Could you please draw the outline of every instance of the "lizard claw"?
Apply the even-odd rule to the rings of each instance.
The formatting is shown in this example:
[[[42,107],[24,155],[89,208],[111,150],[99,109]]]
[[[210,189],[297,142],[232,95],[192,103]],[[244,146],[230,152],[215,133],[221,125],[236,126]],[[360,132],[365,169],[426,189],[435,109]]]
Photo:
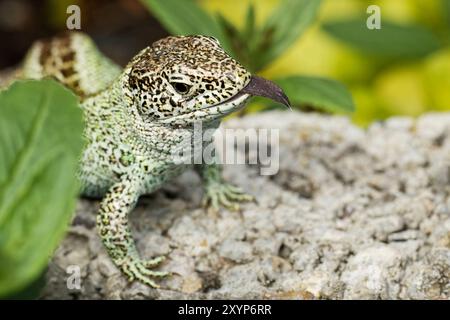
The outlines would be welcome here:
[[[225,183],[215,183],[208,186],[205,191],[206,192],[202,202],[203,206],[209,206],[218,212],[220,205],[230,210],[235,211],[239,211],[239,202],[249,201],[253,201],[254,197],[245,193],[241,188]]]
[[[171,275],[171,272],[159,271],[154,271],[150,269],[155,267],[165,260],[164,255],[159,257],[145,261],[135,257],[127,257],[121,264],[120,262],[120,267],[124,273],[128,276],[128,280],[131,281],[137,280],[154,288],[159,288],[160,286],[153,281],[152,278],[161,278],[166,277]]]

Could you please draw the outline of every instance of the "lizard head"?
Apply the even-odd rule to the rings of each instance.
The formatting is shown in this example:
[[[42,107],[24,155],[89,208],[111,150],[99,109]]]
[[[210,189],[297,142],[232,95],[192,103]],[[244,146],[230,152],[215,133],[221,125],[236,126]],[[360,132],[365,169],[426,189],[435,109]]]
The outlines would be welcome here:
[[[137,115],[145,122],[179,126],[189,125],[197,121],[213,121],[241,108],[251,95],[257,95],[269,97],[288,106],[289,101],[280,88],[268,80],[253,76],[240,64],[226,53],[215,38],[204,36],[170,36],[154,43],[142,51],[130,62],[125,70],[126,78],[122,86],[132,101]]]

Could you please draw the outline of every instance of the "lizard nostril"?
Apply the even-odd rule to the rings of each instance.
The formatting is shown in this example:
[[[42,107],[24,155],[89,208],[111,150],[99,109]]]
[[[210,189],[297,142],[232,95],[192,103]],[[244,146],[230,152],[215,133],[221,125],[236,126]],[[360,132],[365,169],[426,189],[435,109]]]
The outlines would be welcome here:
[[[227,79],[233,82],[237,82],[235,81],[237,80],[235,75],[231,73],[226,73],[225,75]]]

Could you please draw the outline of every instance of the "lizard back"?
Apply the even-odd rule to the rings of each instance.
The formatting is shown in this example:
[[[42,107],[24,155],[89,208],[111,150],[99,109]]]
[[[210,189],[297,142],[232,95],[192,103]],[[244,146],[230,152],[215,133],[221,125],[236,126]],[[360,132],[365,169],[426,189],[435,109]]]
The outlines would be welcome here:
[[[67,32],[58,36],[43,40],[39,40],[34,43],[26,55],[20,67],[9,71],[1,76],[0,87],[7,87],[14,79],[39,79],[47,77],[53,77],[71,90],[82,99],[95,94],[107,88],[114,79],[119,76],[121,72],[121,68],[100,52],[90,37],[83,33],[79,32]]]

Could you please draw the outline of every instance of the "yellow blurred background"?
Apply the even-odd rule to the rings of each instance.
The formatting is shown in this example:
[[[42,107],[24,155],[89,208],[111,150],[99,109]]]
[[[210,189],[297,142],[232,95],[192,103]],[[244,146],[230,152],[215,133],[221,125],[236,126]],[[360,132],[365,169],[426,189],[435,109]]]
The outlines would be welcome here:
[[[322,0],[317,19],[283,54],[261,71],[262,76],[272,79],[299,74],[335,79],[345,84],[351,92],[357,109],[352,116],[355,122],[364,126],[374,121],[396,115],[416,116],[429,111],[450,110],[450,0]],[[0,38],[5,39],[0,44],[0,70],[19,63],[32,43],[37,39],[49,37],[66,30],[65,22],[67,18],[66,7],[70,4],[80,5],[82,9],[82,30],[92,36],[103,52],[121,65],[125,65],[134,54],[150,43],[169,34],[161,22],[156,19],[154,13],[143,5],[143,0],[47,0],[43,1],[25,0],[0,0]],[[369,5],[378,5],[381,10],[381,22],[390,21],[399,24],[412,24],[422,26],[438,36],[444,44],[442,48],[421,58],[411,59],[399,59],[387,63],[383,57],[368,54],[358,50],[332,36],[321,27],[325,23],[338,20],[348,20],[354,17],[368,17],[366,10]],[[239,28],[244,25],[248,6],[252,3],[256,11],[256,22],[261,25],[277,6],[281,5],[281,0],[195,0],[213,16],[219,12]],[[245,111],[251,112],[262,109],[263,105],[256,99]],[[442,9],[447,2],[447,10]]]
[[[363,53],[334,38],[320,28],[321,23],[334,20],[365,15],[367,7],[373,3],[381,8],[381,23],[385,19],[399,23],[412,23],[424,26],[431,30],[441,30],[446,29],[444,13],[441,0],[323,0],[317,21],[286,52],[263,71],[261,75],[273,78],[294,74],[322,76],[340,80],[351,90],[356,106],[356,110],[352,117],[355,122],[361,125],[366,125],[373,121],[396,115],[416,116],[428,111],[450,110],[450,49],[449,45],[421,59],[411,60],[402,60],[387,66],[375,57]],[[257,23],[261,23],[280,2],[276,0],[201,0],[201,6],[211,13],[219,12],[237,26],[243,26],[247,7],[251,2],[255,6]]]

